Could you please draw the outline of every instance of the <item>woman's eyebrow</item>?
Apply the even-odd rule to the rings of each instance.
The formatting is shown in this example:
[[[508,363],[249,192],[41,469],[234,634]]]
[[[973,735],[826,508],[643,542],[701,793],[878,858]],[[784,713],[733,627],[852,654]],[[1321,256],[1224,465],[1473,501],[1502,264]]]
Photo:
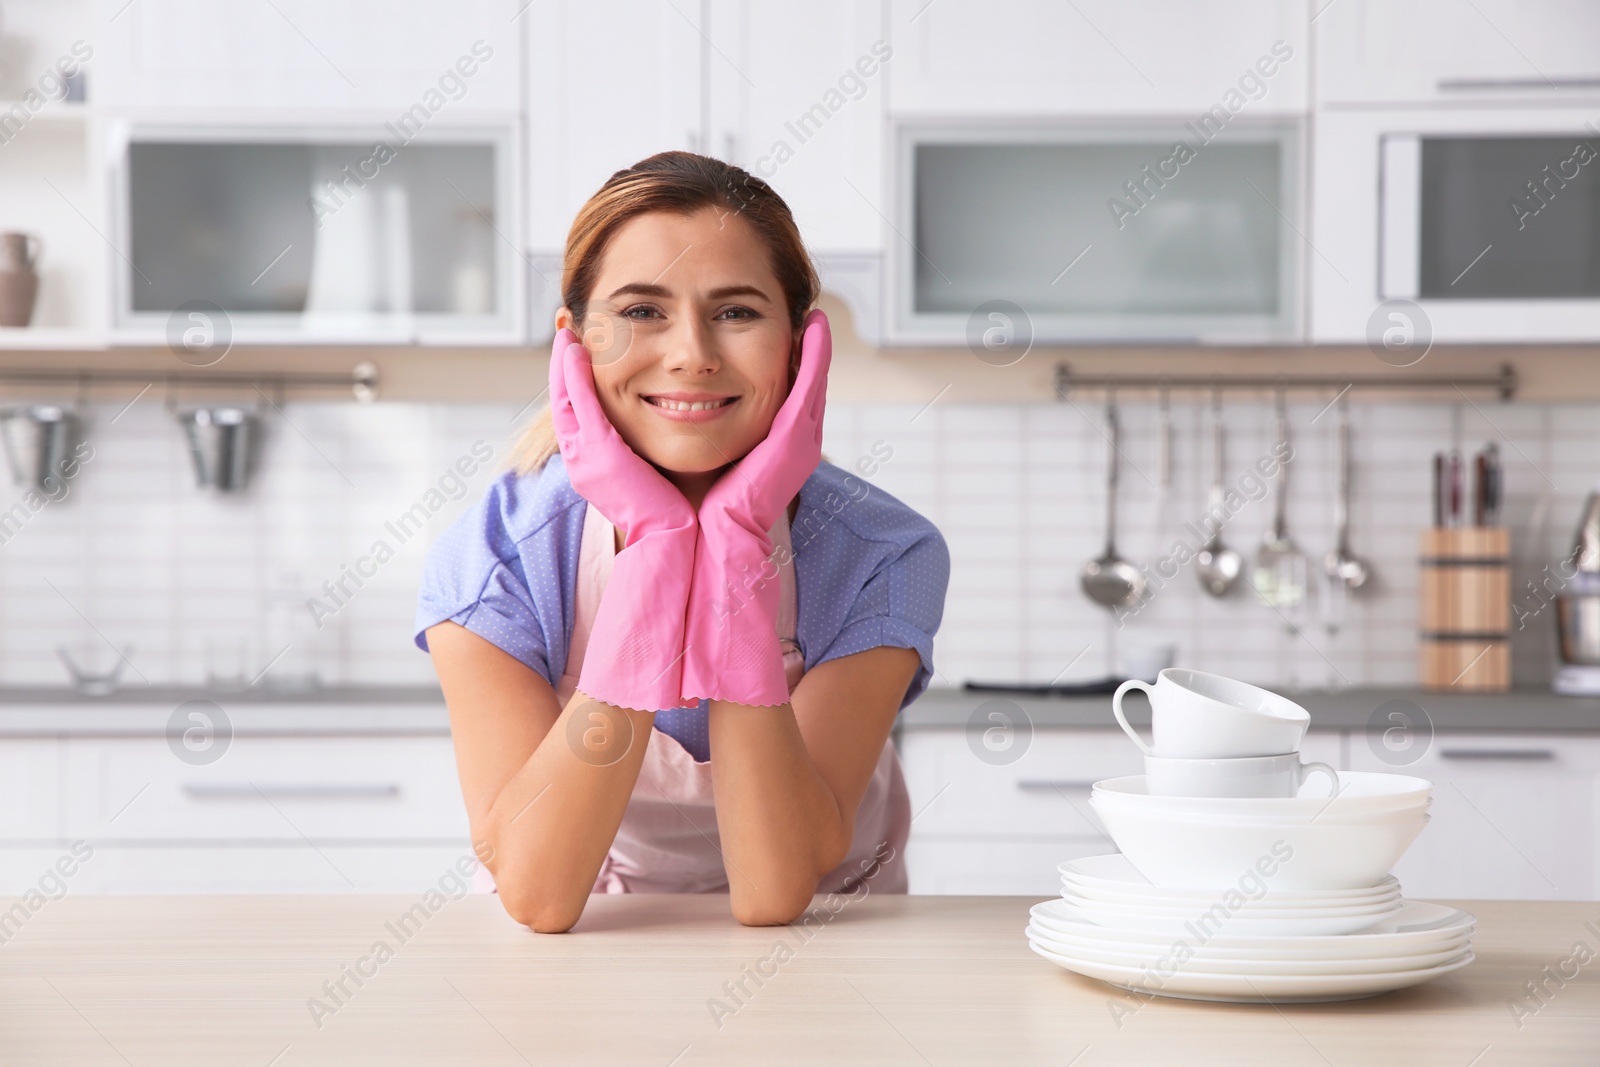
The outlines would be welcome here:
[[[625,295],[635,295],[664,298],[672,296],[671,290],[666,287],[652,283],[634,282],[622,286],[610,293],[610,300]]]
[[[714,289],[707,293],[707,297],[711,299],[723,299],[736,296],[754,296],[764,300],[771,301],[766,293],[757,287],[749,285],[735,285]]]

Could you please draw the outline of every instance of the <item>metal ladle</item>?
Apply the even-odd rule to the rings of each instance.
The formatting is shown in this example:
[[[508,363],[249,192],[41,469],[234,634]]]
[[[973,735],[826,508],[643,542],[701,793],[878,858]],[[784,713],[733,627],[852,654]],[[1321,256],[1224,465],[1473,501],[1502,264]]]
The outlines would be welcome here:
[[[1276,438],[1279,461],[1276,473],[1273,522],[1256,551],[1251,584],[1265,603],[1279,610],[1290,630],[1299,630],[1299,610],[1307,597],[1307,561],[1289,533],[1286,518],[1288,437],[1288,427],[1285,396],[1279,390],[1276,409]]]
[[[1105,607],[1113,609],[1124,607],[1142,598],[1146,592],[1147,580],[1138,568],[1118,555],[1115,545],[1116,507],[1120,445],[1120,437],[1116,406],[1113,399],[1107,406],[1108,439],[1109,447],[1107,488],[1107,538],[1104,553],[1084,566],[1080,576],[1081,588],[1090,599]]]
[[[1209,595],[1220,598],[1229,594],[1237,585],[1244,569],[1244,559],[1238,551],[1224,545],[1221,536],[1224,514],[1224,432],[1219,394],[1214,393],[1212,408],[1212,457],[1213,477],[1209,497],[1209,520],[1216,523],[1209,538],[1196,556],[1196,572],[1202,586]]]
[[[1338,401],[1339,417],[1336,431],[1338,491],[1335,503],[1336,543],[1334,550],[1325,557],[1324,564],[1328,576],[1342,583],[1347,590],[1360,589],[1368,579],[1369,569],[1365,563],[1351,554],[1348,545],[1350,494],[1350,433],[1348,409],[1342,396]]]

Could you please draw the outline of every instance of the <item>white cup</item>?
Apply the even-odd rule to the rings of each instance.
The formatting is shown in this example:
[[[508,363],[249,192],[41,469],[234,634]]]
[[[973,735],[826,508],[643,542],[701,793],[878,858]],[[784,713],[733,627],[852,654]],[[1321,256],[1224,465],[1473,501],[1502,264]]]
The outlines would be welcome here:
[[[1146,756],[1186,759],[1207,759],[1269,756],[1297,752],[1309,723],[1309,713],[1295,703],[1266,690],[1228,678],[1184,668],[1162,669],[1154,686],[1134,678],[1120,685],[1113,696],[1114,715],[1123,729]],[[1152,740],[1148,745],[1127,720],[1121,704],[1125,693],[1136,688],[1146,692],[1152,704]]]
[[[1326,796],[1335,796],[1340,785],[1335,768],[1323,762],[1302,763],[1297,752],[1273,756],[1205,759],[1169,758],[1147,755],[1145,761],[1147,794],[1154,796],[1185,797],[1295,797],[1308,776],[1321,773],[1327,777],[1329,786]]]

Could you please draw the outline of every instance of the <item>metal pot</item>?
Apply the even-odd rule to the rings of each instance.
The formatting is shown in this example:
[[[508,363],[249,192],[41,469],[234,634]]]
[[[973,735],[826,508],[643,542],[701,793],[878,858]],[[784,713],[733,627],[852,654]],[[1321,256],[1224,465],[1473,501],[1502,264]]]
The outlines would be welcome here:
[[[1570,665],[1600,665],[1600,594],[1559,595],[1555,598],[1557,625],[1560,653],[1563,662]]]
[[[255,437],[255,413],[247,409],[230,406],[220,406],[195,409],[179,413],[177,417],[185,432],[195,468],[197,486],[224,492],[235,492],[245,488],[251,470]]]
[[[48,490],[63,479],[62,467],[71,449],[70,439],[73,435],[74,413],[60,406],[39,404],[0,409],[0,432],[14,485]]]

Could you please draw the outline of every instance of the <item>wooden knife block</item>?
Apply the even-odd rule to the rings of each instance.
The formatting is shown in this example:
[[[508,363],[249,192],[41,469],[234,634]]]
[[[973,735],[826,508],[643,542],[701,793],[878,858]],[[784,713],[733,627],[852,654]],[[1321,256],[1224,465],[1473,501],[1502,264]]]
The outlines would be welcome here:
[[[1419,586],[1419,678],[1422,688],[1503,692],[1510,687],[1509,623],[1510,619],[1510,531],[1502,527],[1429,528],[1422,532]]]

